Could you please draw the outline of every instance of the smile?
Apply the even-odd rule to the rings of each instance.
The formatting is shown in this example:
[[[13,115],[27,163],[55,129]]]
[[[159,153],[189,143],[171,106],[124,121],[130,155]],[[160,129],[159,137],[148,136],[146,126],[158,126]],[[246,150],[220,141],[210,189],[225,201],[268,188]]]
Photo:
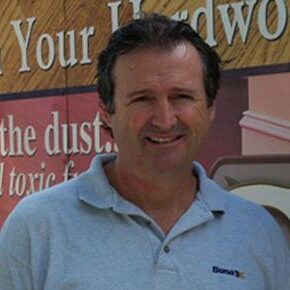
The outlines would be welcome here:
[[[171,143],[180,139],[181,137],[182,139],[182,135],[177,135],[179,136],[169,137],[146,137],[145,139],[148,141],[152,143],[159,144],[164,144]]]

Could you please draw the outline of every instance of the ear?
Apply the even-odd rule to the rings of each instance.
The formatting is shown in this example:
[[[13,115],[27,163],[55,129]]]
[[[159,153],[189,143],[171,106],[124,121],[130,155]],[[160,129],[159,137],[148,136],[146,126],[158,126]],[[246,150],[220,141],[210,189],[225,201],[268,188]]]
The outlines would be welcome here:
[[[112,120],[111,116],[108,112],[106,106],[102,100],[99,94],[97,92],[98,99],[98,103],[100,115],[100,120],[104,123],[104,127],[109,128],[113,127],[112,126]]]
[[[215,118],[215,113],[216,109],[215,102],[213,102],[213,104],[207,109],[209,109],[210,119],[211,123]]]

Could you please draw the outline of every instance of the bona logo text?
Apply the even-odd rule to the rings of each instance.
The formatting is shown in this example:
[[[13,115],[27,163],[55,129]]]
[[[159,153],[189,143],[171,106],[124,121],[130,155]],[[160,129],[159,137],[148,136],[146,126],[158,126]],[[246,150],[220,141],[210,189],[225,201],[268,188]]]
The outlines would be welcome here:
[[[217,266],[213,266],[212,268],[212,272],[218,274],[224,274],[232,276],[239,278],[245,278],[245,273],[240,271],[236,270],[221,268]]]

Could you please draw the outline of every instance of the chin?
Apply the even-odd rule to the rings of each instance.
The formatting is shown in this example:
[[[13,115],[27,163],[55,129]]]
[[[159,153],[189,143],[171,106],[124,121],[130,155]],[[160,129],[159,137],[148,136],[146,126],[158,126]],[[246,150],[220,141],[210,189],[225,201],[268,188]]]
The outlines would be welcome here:
[[[183,170],[189,166],[189,162],[184,162],[184,160],[181,160],[171,159],[168,158],[164,160],[156,160],[153,165],[153,170],[157,172],[164,173],[175,172],[179,172]],[[190,160],[190,167],[192,162]]]

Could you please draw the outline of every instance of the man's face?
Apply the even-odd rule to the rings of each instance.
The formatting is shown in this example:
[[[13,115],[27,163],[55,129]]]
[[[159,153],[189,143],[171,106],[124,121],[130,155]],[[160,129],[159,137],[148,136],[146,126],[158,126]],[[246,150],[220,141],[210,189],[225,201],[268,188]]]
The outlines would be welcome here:
[[[183,43],[171,49],[165,50],[155,48],[138,50],[121,56],[117,59],[114,69],[115,91],[114,99],[115,105],[115,113],[109,117],[115,140],[119,149],[118,162],[132,170],[146,169],[164,172],[189,169],[205,140],[213,117],[213,107],[208,108],[203,81],[203,72],[201,59],[194,47],[187,43]]]

